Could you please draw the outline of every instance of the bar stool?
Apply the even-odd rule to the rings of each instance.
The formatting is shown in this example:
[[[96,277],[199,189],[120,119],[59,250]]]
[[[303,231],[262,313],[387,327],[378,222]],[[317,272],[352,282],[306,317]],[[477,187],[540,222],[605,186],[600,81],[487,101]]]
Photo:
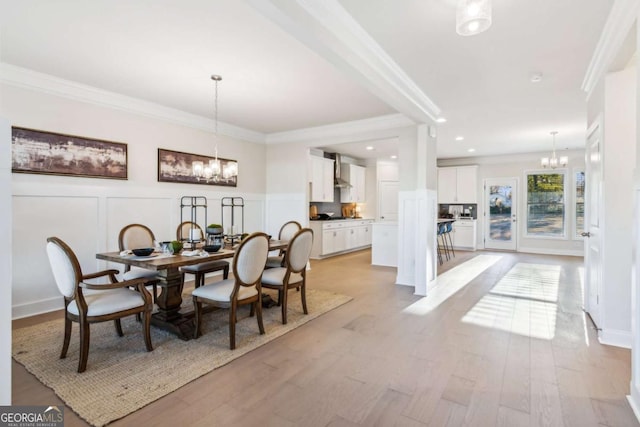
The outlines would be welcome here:
[[[455,256],[455,252],[453,246],[451,235],[452,229],[452,223],[454,222],[447,222],[446,225],[445,238],[448,238],[449,242],[449,247],[453,256],[454,258]]]
[[[438,231],[437,236],[439,240],[438,245],[438,249],[439,259],[442,265],[443,260],[442,253],[443,251],[448,261],[449,259],[449,253],[445,236],[446,230],[447,229],[446,224],[448,223],[440,223],[438,226]]]

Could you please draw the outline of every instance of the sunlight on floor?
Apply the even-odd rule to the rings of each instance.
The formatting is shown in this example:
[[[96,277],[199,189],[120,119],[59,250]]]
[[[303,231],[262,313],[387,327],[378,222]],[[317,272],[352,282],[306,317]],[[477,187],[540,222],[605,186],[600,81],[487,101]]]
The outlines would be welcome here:
[[[577,269],[580,283],[580,300],[581,304],[584,304],[584,294],[585,284],[584,271],[584,267],[580,267]],[[582,318],[584,335],[586,345],[589,346],[590,342],[589,341],[589,336],[587,326],[587,316],[583,314]]]
[[[497,262],[503,256],[495,255],[479,255],[457,266],[437,277],[429,287],[426,297],[420,299],[403,310],[403,312],[418,315],[425,315],[433,310],[473,280],[477,276]]]
[[[550,265],[518,263],[475,305],[465,315],[461,320],[464,322],[497,329],[525,336],[544,339],[553,339],[555,332],[559,279],[561,270],[560,266]]]

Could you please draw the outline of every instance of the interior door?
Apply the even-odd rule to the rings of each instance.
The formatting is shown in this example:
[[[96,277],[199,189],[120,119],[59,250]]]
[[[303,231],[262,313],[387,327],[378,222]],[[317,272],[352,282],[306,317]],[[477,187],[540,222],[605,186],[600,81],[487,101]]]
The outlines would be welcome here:
[[[378,204],[379,220],[384,221],[398,221],[398,207],[399,201],[398,197],[399,189],[399,185],[398,181],[380,181],[378,195],[379,193]]]
[[[602,253],[600,233],[601,206],[602,196],[602,132],[600,124],[596,123],[588,132],[586,148],[586,164],[585,177],[586,181],[585,194],[585,232],[583,232],[585,249],[584,266],[585,276],[584,307],[597,327],[600,320],[600,310],[599,297],[601,293],[602,279]]]
[[[517,219],[517,178],[491,178],[484,181],[484,218],[485,222],[484,231],[484,247],[487,249],[494,249],[515,251],[517,248],[517,232],[518,228],[516,223]]]

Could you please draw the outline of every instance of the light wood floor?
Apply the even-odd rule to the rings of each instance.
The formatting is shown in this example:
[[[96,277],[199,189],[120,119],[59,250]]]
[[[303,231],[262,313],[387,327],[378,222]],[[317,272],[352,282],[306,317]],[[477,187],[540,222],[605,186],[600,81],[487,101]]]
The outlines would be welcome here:
[[[630,382],[630,351],[598,344],[595,332],[581,311],[579,272],[582,262],[580,258],[506,253],[458,252],[456,258],[441,267],[442,278],[457,274],[464,278],[465,267],[485,257],[495,262],[440,305],[424,310],[423,299],[412,294],[412,288],[394,285],[395,269],[371,266],[369,250],[313,262],[308,278],[310,287],[331,290],[353,296],[354,300],[189,384],[179,390],[112,424],[116,426],[408,426],[638,426],[625,397]],[[13,366],[13,403],[17,405],[40,404],[62,404],[56,396],[14,361]],[[86,425],[69,408],[65,412],[65,426]],[[61,315],[57,313],[13,322],[15,328]]]

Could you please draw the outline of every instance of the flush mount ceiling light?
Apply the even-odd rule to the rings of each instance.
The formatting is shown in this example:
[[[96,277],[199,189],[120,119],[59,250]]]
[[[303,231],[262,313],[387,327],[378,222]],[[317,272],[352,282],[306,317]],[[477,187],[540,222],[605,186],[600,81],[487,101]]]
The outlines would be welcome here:
[[[459,35],[466,36],[475,35],[485,31],[491,26],[492,20],[492,11],[491,0],[458,0],[456,15],[456,31]]]
[[[556,157],[555,142],[555,138],[558,133],[557,131],[553,131],[549,133],[553,136],[553,149],[551,158],[547,157],[541,158],[541,166],[544,168],[551,167],[549,168],[554,169],[559,166],[563,167],[567,166],[568,162],[568,156],[562,156],[558,158]]]
[[[199,179],[203,178],[208,181],[212,180],[215,182],[220,181],[221,178],[225,179],[229,179],[237,176],[238,172],[238,166],[236,161],[228,161],[227,160],[223,168],[219,158],[218,157],[218,149],[217,145],[218,137],[218,84],[222,79],[222,77],[218,75],[212,75],[211,78],[215,83],[215,96],[214,109],[215,113],[214,120],[215,128],[214,126],[215,157],[205,165],[203,161],[196,161],[192,162],[192,173]]]

